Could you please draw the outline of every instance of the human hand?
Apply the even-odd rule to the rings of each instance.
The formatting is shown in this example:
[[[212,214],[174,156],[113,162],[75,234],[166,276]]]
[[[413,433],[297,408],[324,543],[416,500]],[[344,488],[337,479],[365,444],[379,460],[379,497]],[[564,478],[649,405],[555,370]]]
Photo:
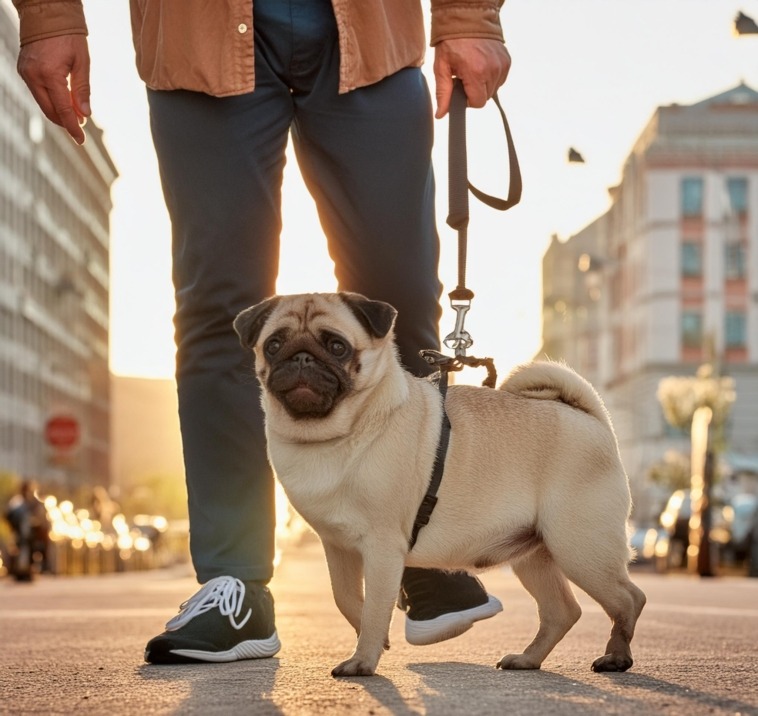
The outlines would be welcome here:
[[[86,36],[81,34],[72,34],[38,40],[22,46],[18,56],[17,69],[43,113],[52,122],[63,127],[78,144],[84,144],[85,136],[82,127],[91,113],[89,102],[90,96],[89,74],[90,61]]]
[[[437,110],[435,116],[438,120],[445,116],[449,109],[453,86],[453,77],[461,79],[468,102],[468,106],[478,108],[483,107],[505,81],[511,65],[511,58],[505,45],[498,40],[475,38],[458,38],[440,41],[435,48],[434,71],[436,87]]]

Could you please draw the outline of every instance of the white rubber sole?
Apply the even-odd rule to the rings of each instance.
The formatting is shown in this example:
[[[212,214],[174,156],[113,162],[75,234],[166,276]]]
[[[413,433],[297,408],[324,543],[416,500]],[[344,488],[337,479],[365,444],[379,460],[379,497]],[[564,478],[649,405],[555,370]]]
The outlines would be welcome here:
[[[282,648],[276,630],[269,639],[259,640],[250,640],[241,642],[230,650],[219,652],[212,652],[188,649],[180,649],[170,650],[173,654],[206,662],[221,663],[248,659],[267,658],[273,656]]]
[[[479,606],[463,611],[444,614],[433,619],[415,621],[406,617],[405,630],[406,641],[413,645],[427,645],[437,643],[457,636],[469,630],[475,622],[492,617],[503,610],[502,603],[495,597],[488,595],[488,602]]]

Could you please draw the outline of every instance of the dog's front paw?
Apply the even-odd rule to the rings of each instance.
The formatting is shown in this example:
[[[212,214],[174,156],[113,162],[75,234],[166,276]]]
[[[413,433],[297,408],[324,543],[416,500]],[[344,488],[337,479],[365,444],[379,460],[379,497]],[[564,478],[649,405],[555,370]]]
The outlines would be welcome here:
[[[534,658],[528,656],[522,653],[523,654],[512,654],[506,655],[496,664],[496,668],[507,670],[530,670],[539,669],[541,665],[541,662],[537,662]]]
[[[364,676],[372,676],[375,672],[375,665],[372,665],[365,661],[355,657],[352,657],[333,668],[331,673],[333,677]]]

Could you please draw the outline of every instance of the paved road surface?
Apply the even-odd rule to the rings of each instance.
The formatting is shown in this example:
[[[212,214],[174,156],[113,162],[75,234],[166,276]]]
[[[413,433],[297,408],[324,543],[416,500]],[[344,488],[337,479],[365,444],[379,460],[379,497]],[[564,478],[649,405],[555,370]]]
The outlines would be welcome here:
[[[374,678],[334,680],[329,669],[349,654],[354,641],[350,630],[333,605],[320,546],[312,541],[285,554],[272,587],[277,598],[277,624],[284,648],[275,659],[220,665],[148,666],[142,662],[143,645],[196,587],[186,567],[102,577],[43,578],[30,585],[0,580],[0,714],[251,714],[296,716],[312,714],[389,714],[549,716],[653,715],[682,716],[758,715],[758,580],[743,578],[701,579],[682,575],[662,576],[640,571],[633,578],[649,597],[633,643],[635,666],[626,674],[593,674],[589,666],[605,645],[610,623],[595,603],[580,593],[584,615],[537,672],[503,672],[492,668],[502,654],[523,649],[537,626],[534,603],[508,570],[495,570],[484,575],[485,584],[505,603],[505,612],[452,641],[429,647],[412,647],[403,640],[403,618],[399,611],[391,629],[392,645]]]

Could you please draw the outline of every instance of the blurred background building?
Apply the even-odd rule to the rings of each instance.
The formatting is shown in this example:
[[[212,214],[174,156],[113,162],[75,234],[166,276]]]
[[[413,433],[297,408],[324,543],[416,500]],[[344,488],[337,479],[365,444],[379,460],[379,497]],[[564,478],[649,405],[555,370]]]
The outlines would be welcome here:
[[[159,506],[161,512],[172,519],[185,515],[187,501],[181,440],[178,417],[178,399],[174,380],[121,376],[113,374],[111,378],[112,422],[111,473],[112,493],[120,500],[143,512],[152,513]]]
[[[724,458],[734,477],[742,473],[758,475],[758,146],[758,92],[742,83],[731,89],[692,105],[659,107],[638,138],[623,167],[620,184],[610,189],[610,210],[564,242],[554,236],[543,258],[543,341],[538,357],[561,358],[596,385],[611,412],[625,465],[631,481],[636,514],[642,520],[656,515],[661,506],[649,480],[649,469],[670,449],[689,452],[689,434],[668,426],[656,397],[659,381],[669,375],[694,375],[699,364],[711,361],[736,382],[736,399],[726,429]]]
[[[46,121],[15,69],[18,46],[18,21],[11,6],[0,3],[0,472],[12,472],[71,488],[83,484],[110,484],[109,291],[109,216],[112,206],[110,189],[118,173],[102,141],[102,132],[90,120],[84,149],[77,148],[64,132]]]

